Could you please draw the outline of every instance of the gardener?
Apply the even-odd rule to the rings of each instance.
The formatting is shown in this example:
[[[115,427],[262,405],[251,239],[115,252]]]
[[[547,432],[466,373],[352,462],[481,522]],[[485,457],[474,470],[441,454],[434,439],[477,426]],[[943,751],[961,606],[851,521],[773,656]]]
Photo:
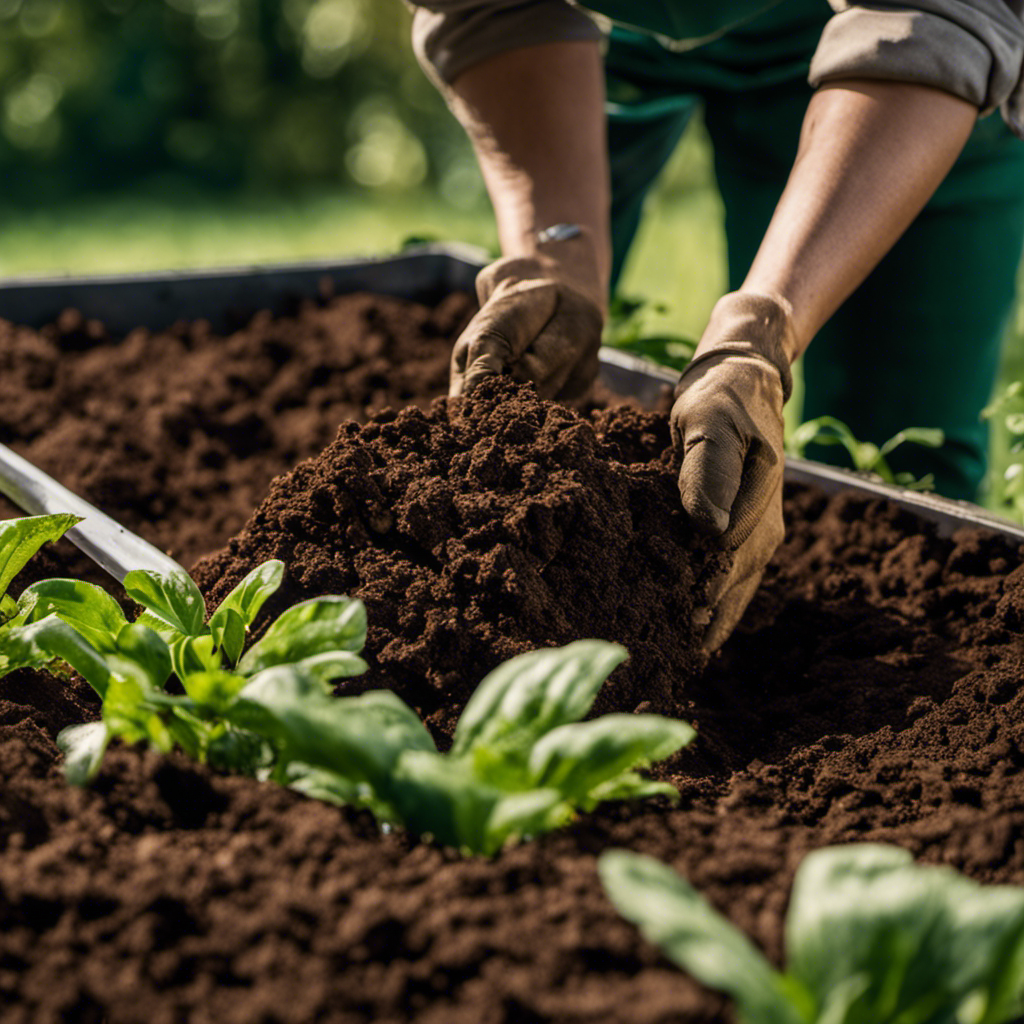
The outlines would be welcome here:
[[[533,381],[546,397],[578,395],[592,382],[609,286],[614,287],[638,224],[643,197],[681,135],[699,97],[703,103],[726,215],[731,293],[718,301],[691,365],[680,379],[671,416],[683,505],[693,520],[735,554],[733,570],[714,587],[707,647],[717,649],[741,616],[781,536],[782,408],[791,391],[790,363],[816,338],[805,360],[806,419],[828,413],[846,421],[859,438],[880,442],[904,426],[941,426],[948,439],[944,449],[903,455],[901,469],[934,473],[940,491],[971,498],[984,472],[986,435],[977,417],[991,389],[1024,235],[1024,148],[998,117],[977,118],[996,107],[1021,135],[1022,0],[924,0],[863,4],[814,0],[585,0],[595,19],[564,0],[415,0],[414,43],[472,139],[496,213],[503,257],[478,275],[481,310],[454,346],[451,392],[461,394],[487,375],[507,371]]]

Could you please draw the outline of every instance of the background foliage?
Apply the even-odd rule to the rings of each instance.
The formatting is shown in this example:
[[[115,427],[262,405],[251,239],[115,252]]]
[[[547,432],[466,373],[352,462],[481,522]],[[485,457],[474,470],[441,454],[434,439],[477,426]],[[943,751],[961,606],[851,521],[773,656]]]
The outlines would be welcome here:
[[[9,199],[13,190],[27,200],[52,199],[91,189],[125,188],[154,177],[221,187],[276,187],[330,183],[400,189],[427,184],[458,205],[480,199],[464,137],[412,59],[408,42],[408,12],[398,0],[0,0],[0,165]]]

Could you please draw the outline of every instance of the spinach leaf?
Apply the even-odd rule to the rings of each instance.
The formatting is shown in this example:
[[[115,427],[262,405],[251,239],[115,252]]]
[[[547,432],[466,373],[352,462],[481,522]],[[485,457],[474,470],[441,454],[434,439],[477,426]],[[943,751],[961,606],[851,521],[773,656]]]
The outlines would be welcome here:
[[[980,886],[946,867],[916,866],[907,850],[882,845],[860,844],[819,851],[806,857],[795,880],[786,927],[788,968],[815,996],[822,1013],[830,1006],[830,997],[847,979],[860,976],[868,981],[844,1012],[843,1020],[908,1020],[923,1021],[1006,1020],[1019,1014],[1024,983],[1020,959],[1024,951],[1024,889]],[[1016,979],[1006,970],[1016,963]]]
[[[629,769],[664,759],[692,741],[696,732],[686,723],[655,715],[610,714],[589,722],[567,724],[554,729],[541,738],[532,749],[529,760],[530,777],[533,784],[542,787],[554,787],[566,797],[587,804],[600,786],[608,786]]]
[[[534,743],[553,728],[582,719],[590,709],[601,686],[612,670],[626,658],[625,648],[604,641],[576,641],[564,647],[536,650],[506,661],[484,679],[468,702],[456,727],[452,749],[452,756],[471,756],[476,750],[507,751],[525,760]]]
[[[791,988],[750,941],[672,869],[651,858],[617,850],[604,853],[599,860],[599,874],[607,894],[621,914],[640,928],[642,934],[703,984],[731,995],[736,1000],[743,1020],[760,1024],[809,1024],[810,995]]]
[[[242,652],[246,632],[256,617],[267,598],[279,588],[283,578],[284,563],[278,560],[270,560],[256,567],[230,592],[210,617],[209,624],[216,648],[223,648],[228,660],[233,664],[237,662]]]
[[[855,844],[816,851],[807,856],[796,874],[786,925],[787,970],[776,973],[747,939],[707,904],[684,880],[658,861],[617,850],[602,855],[598,869],[609,897],[621,913],[695,978],[736,998],[742,1021],[758,1024],[1003,1024],[1024,1012],[1024,889],[1005,886],[983,887],[946,867],[920,866],[903,849],[873,844]]]
[[[106,693],[111,675],[110,670],[105,661],[73,628],[52,614],[36,622],[0,631],[0,677],[18,668],[42,668],[58,658],[66,662],[88,681],[102,698]]]
[[[114,654],[107,659],[111,668],[123,675],[130,674],[132,667],[142,671],[150,688],[155,690],[163,688],[171,674],[172,666],[171,654],[163,640],[154,631],[138,623],[124,624],[116,637]]]
[[[45,543],[55,541],[82,519],[69,513],[19,518],[0,522],[0,595],[4,595],[14,577]]]
[[[114,653],[117,649],[117,636],[127,622],[119,604],[103,588],[87,582],[70,579],[47,579],[29,586],[20,596],[19,605],[32,605],[26,621],[36,621],[52,613],[72,627],[100,653]]]
[[[94,778],[98,771],[104,754],[111,738],[109,731],[105,723],[101,721],[70,726],[62,730],[57,737],[57,746],[65,754],[64,769],[68,781],[74,785],[84,786]]]
[[[322,654],[338,651],[359,652],[365,644],[367,626],[365,608],[362,603],[343,596],[332,595],[308,600],[292,606],[272,623],[265,634],[245,655],[238,664],[238,669],[245,674],[253,674],[276,665],[290,664]]]
[[[204,633],[205,605],[203,597],[191,577],[184,571],[173,571],[162,573],[150,570],[133,570],[126,575],[123,584],[125,590],[132,599],[145,607],[149,614],[186,636],[198,636]]]

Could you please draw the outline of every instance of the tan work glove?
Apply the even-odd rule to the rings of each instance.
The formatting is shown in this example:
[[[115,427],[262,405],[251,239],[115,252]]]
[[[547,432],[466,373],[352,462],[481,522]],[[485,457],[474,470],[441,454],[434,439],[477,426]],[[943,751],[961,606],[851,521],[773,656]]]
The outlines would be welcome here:
[[[674,447],[682,459],[679,481],[682,503],[698,530],[719,538],[723,547],[734,554],[731,569],[711,583],[707,610],[703,610],[710,620],[703,647],[710,653],[720,648],[737,624],[759,584],[765,567],[784,537],[781,494],[784,463],[783,438],[783,405],[792,392],[792,379],[787,352],[793,351],[789,313],[775,300],[758,294],[730,293],[717,302],[696,353],[677,385],[670,420]]]
[[[575,399],[586,393],[598,374],[604,300],[594,249],[588,233],[581,229],[574,237],[539,245],[535,256],[505,257],[481,270],[475,282],[481,307],[455,344],[452,356],[449,395],[456,396],[469,392],[482,378],[507,372],[520,381],[533,381],[541,398]]]

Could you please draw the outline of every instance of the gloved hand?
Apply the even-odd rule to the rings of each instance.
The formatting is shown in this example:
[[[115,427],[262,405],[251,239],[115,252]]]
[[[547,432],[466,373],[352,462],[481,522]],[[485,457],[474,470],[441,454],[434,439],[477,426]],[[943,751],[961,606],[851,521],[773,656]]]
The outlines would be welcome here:
[[[758,587],[765,567],[784,536],[782,512],[783,444],[783,405],[793,391],[788,353],[795,351],[789,312],[778,302],[764,295],[737,292],[725,296],[717,303],[693,360],[681,376],[670,418],[673,443],[682,460],[679,482],[682,504],[698,529],[719,539],[722,546],[733,554],[731,569],[711,583],[706,614],[710,620],[703,647],[710,653],[718,649],[731,633]]]
[[[576,237],[539,246],[536,255],[502,258],[483,269],[475,281],[481,307],[459,338],[452,353],[449,395],[456,396],[469,392],[484,377],[508,372],[518,380],[535,382],[540,397],[565,399],[583,396],[597,377],[604,308],[603,290],[589,233],[581,231]]]

